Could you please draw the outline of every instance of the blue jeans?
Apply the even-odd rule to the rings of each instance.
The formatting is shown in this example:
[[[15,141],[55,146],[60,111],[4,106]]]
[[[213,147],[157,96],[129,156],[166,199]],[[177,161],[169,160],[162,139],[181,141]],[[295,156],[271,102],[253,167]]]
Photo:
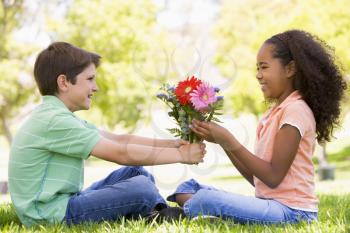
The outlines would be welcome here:
[[[106,220],[116,220],[122,217],[132,218],[147,215],[156,207],[162,208],[167,207],[166,201],[161,197],[155,185],[154,177],[142,167],[123,167],[123,168],[113,171],[108,177],[93,184],[85,190],[75,194],[70,199],[68,203],[65,219],[64,220],[68,225],[73,224],[77,224],[85,222],[100,222]]]
[[[196,180],[192,179],[179,185],[175,192],[166,199],[175,202],[175,195],[181,193],[194,194],[190,199],[185,202],[183,207],[186,215],[192,218],[197,216],[206,215],[215,216],[232,220],[238,223],[274,224],[297,223],[301,221],[305,221],[310,222],[317,219],[317,212],[312,212],[295,209],[293,209],[277,201],[270,199],[264,199],[231,193],[219,190],[213,187],[199,184]]]

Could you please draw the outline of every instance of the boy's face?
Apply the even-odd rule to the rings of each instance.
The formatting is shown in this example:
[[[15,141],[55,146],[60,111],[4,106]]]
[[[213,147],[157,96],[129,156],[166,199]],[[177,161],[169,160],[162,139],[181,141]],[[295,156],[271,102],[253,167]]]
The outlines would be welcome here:
[[[65,91],[67,103],[66,104],[70,111],[86,110],[90,108],[91,100],[92,96],[98,89],[96,82],[96,66],[92,63],[76,76],[76,83],[74,84],[68,82],[67,91],[66,93]]]

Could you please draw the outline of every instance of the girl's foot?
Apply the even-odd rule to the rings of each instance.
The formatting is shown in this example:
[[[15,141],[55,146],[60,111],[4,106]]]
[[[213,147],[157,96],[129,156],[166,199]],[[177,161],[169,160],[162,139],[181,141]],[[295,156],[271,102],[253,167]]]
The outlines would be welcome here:
[[[178,205],[182,207],[186,201],[190,199],[191,197],[192,199],[193,194],[187,193],[179,193],[175,195],[175,199]]]

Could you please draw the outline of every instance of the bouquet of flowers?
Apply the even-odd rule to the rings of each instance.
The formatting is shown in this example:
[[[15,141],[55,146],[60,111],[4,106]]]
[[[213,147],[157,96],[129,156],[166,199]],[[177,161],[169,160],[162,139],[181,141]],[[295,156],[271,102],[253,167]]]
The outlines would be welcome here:
[[[195,133],[190,130],[189,126],[192,122],[192,119],[197,119],[201,121],[211,121],[222,122],[215,116],[222,115],[223,101],[223,96],[216,96],[219,91],[219,88],[213,87],[207,83],[202,81],[194,76],[192,77],[178,83],[176,87],[166,84],[161,87],[161,92],[156,96],[161,100],[167,104],[170,108],[168,115],[174,118],[178,126],[177,128],[173,128],[167,129],[169,132],[180,138],[188,141],[191,143],[199,142],[200,138]]]

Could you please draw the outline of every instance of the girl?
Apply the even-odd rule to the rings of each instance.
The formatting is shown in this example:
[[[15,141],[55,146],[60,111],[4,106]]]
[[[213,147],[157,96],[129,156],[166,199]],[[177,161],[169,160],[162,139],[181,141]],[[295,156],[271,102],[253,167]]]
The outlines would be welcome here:
[[[255,188],[255,198],[221,191],[211,187],[199,184],[193,179],[181,184],[167,200],[176,202],[183,207],[186,215],[192,218],[201,215],[208,215],[231,219],[239,223],[278,224],[289,223],[296,223],[302,220],[309,222],[317,218],[318,202],[314,188],[314,169],[311,158],[314,152],[315,144],[315,138],[321,143],[330,140],[334,128],[338,123],[338,119],[340,112],[340,102],[346,88],[346,84],[339,68],[335,62],[331,48],[318,38],[306,32],[298,30],[291,30],[273,36],[264,42],[257,55],[257,78],[265,98],[276,103],[263,117],[258,126],[255,150],[254,154],[249,151],[226,129],[212,122],[201,122],[194,120],[191,128],[194,132],[207,141],[219,144],[225,151],[232,163],[239,171]]]

